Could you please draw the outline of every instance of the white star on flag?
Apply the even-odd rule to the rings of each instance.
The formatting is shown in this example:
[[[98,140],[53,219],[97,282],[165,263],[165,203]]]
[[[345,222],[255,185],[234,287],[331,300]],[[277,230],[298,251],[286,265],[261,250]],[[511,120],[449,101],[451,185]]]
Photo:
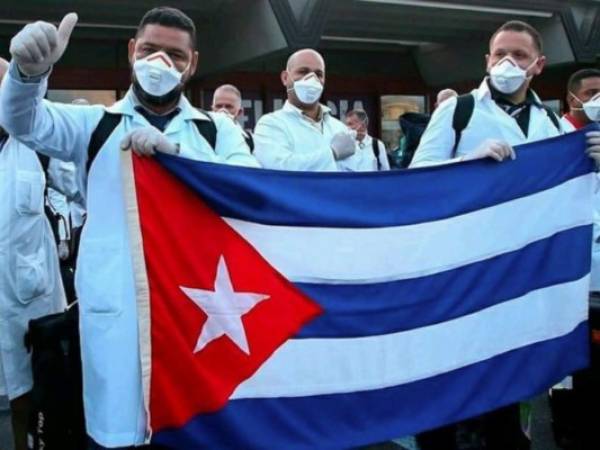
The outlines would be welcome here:
[[[179,286],[181,290],[208,316],[195,346],[194,353],[201,351],[210,342],[224,335],[228,336],[246,355],[250,353],[245,331],[242,321],[242,316],[248,312],[258,303],[270,297],[266,294],[238,292],[234,291],[225,259],[222,255],[219,260],[214,285],[214,291]]]

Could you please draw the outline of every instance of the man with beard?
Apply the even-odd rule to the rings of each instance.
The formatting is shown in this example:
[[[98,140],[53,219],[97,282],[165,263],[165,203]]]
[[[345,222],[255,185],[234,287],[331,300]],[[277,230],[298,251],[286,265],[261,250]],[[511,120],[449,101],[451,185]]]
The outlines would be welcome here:
[[[80,324],[82,347],[84,398],[87,432],[93,440],[91,448],[135,446],[143,444],[147,438],[146,415],[143,403],[133,268],[122,193],[120,149],[132,149],[142,155],[153,155],[156,151],[182,155],[193,159],[258,167],[257,163],[249,152],[241,134],[232,121],[223,115],[200,112],[193,107],[181,92],[196,70],[198,54],[195,50],[196,39],[195,26],[190,18],[177,9],[163,7],[150,10],[142,19],[135,37],[129,41],[129,58],[133,71],[133,85],[124,98],[111,107],[57,104],[42,100],[51,68],[63,54],[78,17],[74,12],[65,16],[58,28],[46,22],[35,22],[24,27],[11,41],[10,50],[12,57],[9,71],[0,89],[0,124],[13,136],[36,151],[61,159],[73,161],[78,169],[80,190],[87,199],[88,216],[81,240],[76,277],[76,286],[80,304]]]

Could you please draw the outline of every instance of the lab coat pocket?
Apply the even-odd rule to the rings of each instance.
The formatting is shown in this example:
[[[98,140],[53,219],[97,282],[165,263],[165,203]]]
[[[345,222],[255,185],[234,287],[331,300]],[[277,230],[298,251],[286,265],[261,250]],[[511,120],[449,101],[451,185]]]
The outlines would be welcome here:
[[[80,256],[76,273],[76,283],[80,300],[81,311],[86,314],[111,315],[120,313],[123,307],[122,302],[125,295],[124,291],[123,260],[129,254],[120,247],[115,246],[114,242],[102,239],[90,240],[85,242],[86,246],[85,251]]]
[[[45,183],[42,173],[35,171],[18,170],[16,178],[16,198],[15,202],[17,212],[21,215],[31,215],[43,213],[44,201],[44,193]]]
[[[36,299],[50,292],[51,287],[49,281],[48,269],[43,249],[39,249],[38,251],[32,254],[26,255],[17,254],[16,263],[16,285],[17,297],[20,303],[27,304]]]

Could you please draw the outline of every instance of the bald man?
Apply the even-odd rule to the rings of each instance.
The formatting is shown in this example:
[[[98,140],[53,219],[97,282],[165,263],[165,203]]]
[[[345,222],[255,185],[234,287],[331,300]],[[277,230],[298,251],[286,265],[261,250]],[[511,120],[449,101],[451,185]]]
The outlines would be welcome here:
[[[292,54],[287,61],[286,69],[281,72],[281,81],[287,92],[287,100],[281,110],[262,116],[256,125],[254,134],[255,148],[254,154],[264,168],[304,171],[338,171],[337,161],[341,161],[353,155],[356,149],[354,138],[355,134],[340,121],[332,116],[330,109],[319,103],[325,83],[325,63],[323,57],[313,49],[303,49]]]
[[[239,121],[243,114],[242,97],[240,90],[235,86],[231,84],[224,84],[217,88],[214,93],[211,108],[213,112],[221,112],[225,114],[233,120],[240,130],[250,151],[253,152],[254,148],[254,143],[252,135],[248,131],[244,130]]]
[[[0,395],[7,395],[10,401],[15,450],[27,450],[27,424],[30,407],[29,392],[32,388],[31,360],[24,344],[24,337],[29,320],[65,310],[65,298],[61,281],[56,246],[50,225],[44,211],[45,175],[37,155],[31,150],[9,136],[0,127],[0,325]],[[8,69],[8,63],[0,58],[0,81]]]

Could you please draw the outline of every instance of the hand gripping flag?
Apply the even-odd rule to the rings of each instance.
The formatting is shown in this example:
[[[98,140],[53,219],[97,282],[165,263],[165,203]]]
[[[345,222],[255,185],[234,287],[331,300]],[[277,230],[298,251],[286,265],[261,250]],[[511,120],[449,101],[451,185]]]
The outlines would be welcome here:
[[[135,266],[143,386],[153,443],[179,449],[342,449],[379,442],[461,420],[534,395],[587,364],[587,308],[592,230],[593,163],[584,154],[585,136],[574,134],[520,147],[517,160],[499,163],[486,160],[397,172],[356,174],[284,172],[215,165],[162,154],[150,160],[124,153],[125,177],[132,181],[128,207]]]

